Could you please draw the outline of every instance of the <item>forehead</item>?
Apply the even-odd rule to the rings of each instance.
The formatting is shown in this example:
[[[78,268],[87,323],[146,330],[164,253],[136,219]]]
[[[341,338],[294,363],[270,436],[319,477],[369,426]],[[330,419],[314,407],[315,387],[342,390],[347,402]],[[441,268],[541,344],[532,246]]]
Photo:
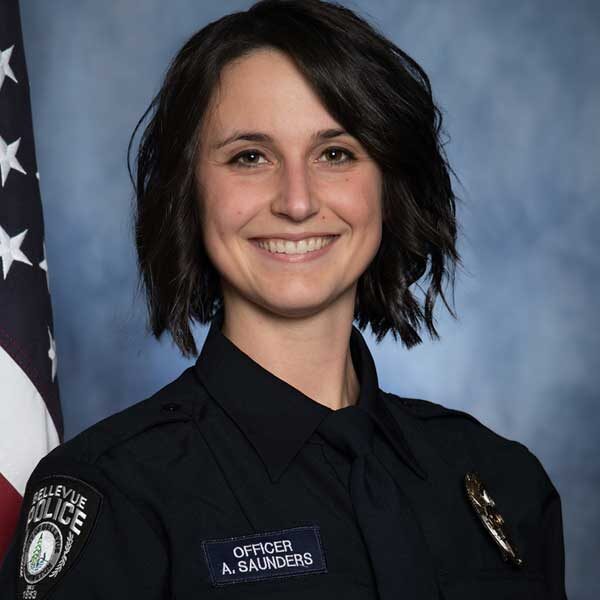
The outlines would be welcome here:
[[[259,49],[226,65],[222,70],[219,83],[216,87],[205,120],[206,134],[218,135],[226,131],[251,127],[271,130],[272,132],[289,133],[305,131],[308,136],[315,128],[333,127],[339,125],[330,115],[310,85],[297,68],[291,58],[284,53],[274,49]]]

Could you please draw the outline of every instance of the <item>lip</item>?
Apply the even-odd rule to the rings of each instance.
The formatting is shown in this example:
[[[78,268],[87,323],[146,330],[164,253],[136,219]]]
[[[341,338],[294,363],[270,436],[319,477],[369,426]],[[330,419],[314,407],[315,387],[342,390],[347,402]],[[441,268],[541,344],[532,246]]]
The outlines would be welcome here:
[[[321,233],[317,232],[313,233],[307,232],[306,233],[292,234],[280,233],[276,233],[268,235],[249,238],[250,240],[254,240],[283,239],[291,241],[297,241],[313,237],[319,237],[338,236],[340,235],[333,232],[323,232]]]
[[[320,249],[302,254],[289,255],[284,253],[272,253],[259,246],[258,241],[263,238],[253,238],[249,240],[252,246],[265,257],[276,261],[292,263],[312,261],[326,254],[336,243],[341,236],[338,234],[332,234],[336,235],[335,239]]]

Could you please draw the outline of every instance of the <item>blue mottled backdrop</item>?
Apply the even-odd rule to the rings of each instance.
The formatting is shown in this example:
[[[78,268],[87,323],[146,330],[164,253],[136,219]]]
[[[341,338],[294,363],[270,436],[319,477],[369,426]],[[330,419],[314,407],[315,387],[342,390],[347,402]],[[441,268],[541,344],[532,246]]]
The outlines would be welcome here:
[[[462,184],[455,182],[463,231],[460,247],[467,269],[459,273],[455,297],[458,321],[439,311],[440,342],[428,341],[408,352],[389,337],[377,347],[368,336],[379,370],[382,387],[401,395],[421,397],[470,412],[498,433],[526,444],[540,458],[562,495],[566,537],[567,585],[570,600],[599,599],[600,521],[600,339],[597,314],[600,294],[600,3],[593,1],[381,1],[343,2],[361,13],[412,56],[428,71],[452,141],[445,148]],[[143,298],[136,294],[135,258],[130,225],[132,190],[126,173],[126,147],[131,130],[156,91],[170,59],[191,33],[224,14],[249,7],[250,2],[68,0],[21,0],[21,7],[46,228],[46,244],[55,320],[59,375],[67,439],[104,417],[146,397],[178,375],[188,364],[166,338],[159,344],[146,333]],[[196,340],[201,344],[206,330],[199,327]]]

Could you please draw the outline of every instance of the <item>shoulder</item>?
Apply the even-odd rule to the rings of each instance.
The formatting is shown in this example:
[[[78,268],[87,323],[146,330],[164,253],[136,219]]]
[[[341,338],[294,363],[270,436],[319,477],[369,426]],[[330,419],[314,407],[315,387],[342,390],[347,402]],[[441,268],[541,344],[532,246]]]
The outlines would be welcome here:
[[[545,578],[548,591],[553,590],[552,598],[564,598],[564,548],[561,498],[546,470],[536,455],[523,443],[500,435],[470,413],[418,398],[407,398],[384,392],[386,403],[395,418],[403,422],[417,450],[421,450],[427,468],[438,469],[443,473],[433,472],[433,481],[449,482],[455,475],[461,478],[460,495],[471,519],[477,513],[484,526],[497,542],[501,539],[506,542],[505,533],[516,544],[517,552],[524,560],[530,573],[537,573]],[[478,561],[486,560],[483,553],[477,556]],[[468,473],[475,474],[476,478],[466,479]],[[470,532],[465,523],[465,537]],[[511,582],[511,587],[517,584],[517,579]],[[455,486],[455,493],[459,493],[459,486]],[[507,588],[505,597],[511,596]],[[503,577],[509,574],[503,570]]]
[[[177,378],[149,397],[100,421],[54,449],[41,459],[29,477],[21,505],[20,515],[4,573],[0,573],[0,588],[7,582],[18,587],[18,597],[45,597],[61,578],[61,597],[89,597],[93,587],[95,597],[113,597],[114,589],[128,590],[129,577],[147,588],[140,596],[158,598],[167,574],[167,547],[160,511],[164,505],[152,503],[155,490],[162,479],[170,476],[168,465],[174,456],[182,455],[187,433],[203,403],[202,388],[196,382],[191,369],[187,369]],[[123,543],[122,531],[126,529],[134,543]],[[74,563],[78,567],[64,577]],[[135,548],[143,548],[143,553],[135,552]]]
[[[169,453],[170,446],[175,452],[178,438],[172,431],[184,429],[193,421],[195,415],[202,410],[203,402],[206,398],[202,387],[196,383],[192,368],[188,368],[177,377],[149,397],[135,403],[124,409],[101,420],[55,448],[40,460],[31,477],[55,472],[69,465],[74,469],[78,465],[89,471],[94,467],[105,466],[121,457],[128,456],[131,460],[144,454],[155,452],[158,447],[164,455]]]
[[[522,454],[529,451],[524,445],[517,441],[505,437],[499,434],[486,425],[471,413],[442,405],[434,402],[418,398],[402,397],[392,393],[384,392],[389,407],[419,422],[423,430],[440,434],[445,433],[450,434],[454,432],[462,434],[467,442],[474,444],[481,448],[485,447],[490,451]]]
[[[499,478],[516,483],[522,480],[527,487],[532,486],[540,495],[557,494],[555,488],[539,458],[522,442],[502,436],[471,413],[419,398],[404,397],[388,392],[383,392],[389,406],[392,410],[417,423],[420,431],[427,436],[429,443],[434,446],[450,460],[460,453],[467,453],[482,471],[496,473]]]
[[[175,460],[185,455],[195,418],[201,414],[206,396],[195,378],[192,368],[188,368],[178,377],[149,397],[98,422],[52,450],[40,460],[29,477],[24,495],[17,533],[18,545],[23,545],[32,528],[51,520],[63,535],[68,535],[68,526],[72,528],[81,547],[97,520],[109,532],[115,518],[127,522],[158,555],[163,541],[159,514],[147,502],[161,481],[179,476],[171,467]],[[80,521],[86,521],[84,530],[74,526]],[[198,456],[202,449],[195,448],[194,456]],[[63,514],[65,510],[71,510],[71,515]],[[109,539],[107,532],[103,539]],[[76,501],[81,503],[78,510]]]

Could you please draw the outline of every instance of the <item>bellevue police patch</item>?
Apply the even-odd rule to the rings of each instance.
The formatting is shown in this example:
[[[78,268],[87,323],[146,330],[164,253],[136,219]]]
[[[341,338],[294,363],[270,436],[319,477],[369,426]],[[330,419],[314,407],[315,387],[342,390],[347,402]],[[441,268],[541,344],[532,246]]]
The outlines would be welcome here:
[[[202,546],[213,586],[218,586],[235,583],[256,581],[272,578],[279,578],[314,573],[323,573],[327,571],[318,525],[312,525],[214,540],[203,540]]]
[[[92,530],[102,503],[102,495],[90,485],[74,477],[63,475],[52,475],[36,481],[27,510],[24,539],[21,554],[18,583],[18,592],[20,600],[42,600],[53,586],[75,562]]]

